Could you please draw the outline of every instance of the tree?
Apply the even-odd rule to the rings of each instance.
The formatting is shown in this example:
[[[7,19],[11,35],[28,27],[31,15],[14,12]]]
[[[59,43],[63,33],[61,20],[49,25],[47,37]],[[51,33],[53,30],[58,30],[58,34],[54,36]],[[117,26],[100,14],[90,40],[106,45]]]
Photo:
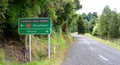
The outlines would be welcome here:
[[[3,34],[3,30],[6,17],[5,18],[5,13],[7,9],[8,5],[8,0],[0,0],[0,36]]]
[[[69,28],[71,32],[75,32],[76,31],[77,33],[77,22],[79,15],[78,14],[74,14],[69,20]],[[72,22],[71,23],[71,21],[72,21]]]
[[[115,38],[119,37],[120,32],[119,31],[120,22],[119,19],[120,21],[119,16],[116,12],[117,11],[111,11],[109,7],[110,6],[105,6],[105,7],[101,16],[100,15],[100,19],[99,19],[97,24],[97,28],[96,31],[97,29],[97,34],[101,37],[111,38]]]
[[[108,31],[108,24],[110,19],[111,11],[109,7],[110,6],[106,6],[103,11],[101,16],[100,17],[99,21],[98,22],[98,28],[97,26],[98,35],[103,37],[103,36],[107,37]]]
[[[78,34],[84,34],[85,33],[85,29],[84,22],[81,17],[80,15],[77,22],[78,26],[77,29],[78,27]]]
[[[93,16],[97,18],[98,18],[97,12],[93,12]]]
[[[79,0],[70,0],[64,1],[66,0],[61,0],[57,6],[58,9],[56,14],[58,15],[57,22],[54,23],[56,24],[55,27],[62,28],[62,32],[64,33],[68,33],[66,32],[69,31],[69,26],[70,28],[73,21],[71,18],[75,15],[75,10],[80,9],[78,8],[82,8],[77,6],[81,6],[79,2],[80,1]],[[79,1],[78,2],[77,2],[75,1]],[[61,1],[62,1],[62,2],[61,3]],[[70,22],[71,22],[71,23],[70,24]]]
[[[85,22],[85,31],[91,33],[93,32],[93,29],[95,25],[98,18],[97,13],[98,12],[92,12],[94,13],[89,12],[87,15],[84,13],[83,12],[82,17]]]
[[[82,5],[80,4],[80,0],[74,0],[75,4],[75,10],[78,10],[82,8]]]
[[[58,30],[62,31],[63,33],[67,33],[67,29],[68,31],[70,26],[71,27],[73,21],[72,18],[75,14],[75,10],[77,10],[81,8],[82,6],[80,4],[79,0],[66,0],[68,1],[64,0],[24,0],[26,1],[20,0],[0,0],[0,35],[1,35],[12,38],[17,38],[15,37],[19,38],[21,36],[18,33],[17,29],[18,18],[28,18],[49,17],[51,18],[53,22],[52,22],[54,30],[57,32],[59,32]]]
[[[82,18],[85,20],[89,21],[89,19],[88,15],[85,14],[87,13],[82,13]]]
[[[119,21],[118,14],[114,11],[111,12],[111,17],[109,21],[108,32],[109,39],[110,38],[115,38],[119,37],[119,33],[120,35],[119,30]]]

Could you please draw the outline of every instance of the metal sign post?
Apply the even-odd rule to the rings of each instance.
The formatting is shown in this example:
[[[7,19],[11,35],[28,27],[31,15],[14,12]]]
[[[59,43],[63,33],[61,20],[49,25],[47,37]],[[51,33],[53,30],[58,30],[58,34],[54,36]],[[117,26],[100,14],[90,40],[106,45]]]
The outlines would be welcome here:
[[[28,38],[26,34],[25,37],[25,50],[29,50],[26,48],[28,48],[27,44],[28,42]],[[25,51],[25,59],[27,62],[27,55],[28,55]]]
[[[29,59],[31,63],[31,34],[29,34]]]
[[[48,34],[48,57],[50,60],[50,34]]]

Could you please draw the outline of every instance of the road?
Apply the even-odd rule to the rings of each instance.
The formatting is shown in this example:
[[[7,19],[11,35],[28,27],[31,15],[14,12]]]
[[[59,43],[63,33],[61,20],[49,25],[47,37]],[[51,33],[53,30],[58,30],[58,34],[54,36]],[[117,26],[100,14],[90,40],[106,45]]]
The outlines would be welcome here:
[[[68,52],[68,54],[65,61],[61,64],[63,65],[120,65],[120,51],[108,46],[104,44],[102,44],[102,43],[90,38],[83,36],[79,35],[75,35],[73,36],[77,38],[77,40],[75,44],[74,44]]]

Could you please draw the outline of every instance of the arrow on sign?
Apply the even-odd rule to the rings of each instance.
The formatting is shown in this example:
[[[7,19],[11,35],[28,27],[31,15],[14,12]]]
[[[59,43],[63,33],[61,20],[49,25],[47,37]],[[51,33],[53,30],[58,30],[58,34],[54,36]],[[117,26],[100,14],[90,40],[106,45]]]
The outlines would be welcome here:
[[[22,27],[23,27],[23,24],[19,25]]]

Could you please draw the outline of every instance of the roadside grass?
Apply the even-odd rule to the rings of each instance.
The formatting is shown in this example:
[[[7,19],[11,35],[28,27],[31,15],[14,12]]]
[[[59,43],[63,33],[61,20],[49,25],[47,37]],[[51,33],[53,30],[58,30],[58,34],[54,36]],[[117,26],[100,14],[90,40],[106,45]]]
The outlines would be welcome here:
[[[85,36],[87,36],[101,42],[104,44],[108,45],[116,49],[120,50],[120,39],[116,39],[111,41],[109,40],[102,39],[95,36],[90,35],[92,34],[86,33],[85,32]]]
[[[0,49],[0,65],[6,65],[5,60],[4,62],[4,57],[5,57],[3,49]]]
[[[64,57],[65,50],[61,51],[63,52],[57,52],[56,54],[52,54],[51,57],[51,59],[46,58],[46,59],[39,61],[36,60],[34,61],[23,64],[21,65],[61,65],[63,57]]]
[[[6,61],[5,58],[4,52],[1,48],[0,51],[0,65],[61,65],[61,63],[65,60],[66,54],[70,46],[73,44],[74,40],[71,36],[70,33],[68,35],[64,34],[60,34],[54,33],[54,35],[51,35],[51,57],[49,60],[47,54],[48,45],[48,41],[47,37],[40,38],[38,37],[32,36],[32,53],[34,57],[33,61],[24,63],[20,63],[17,61]],[[56,46],[56,53],[54,53],[54,46]]]
[[[23,64],[21,65],[62,65],[60,64],[64,61],[66,54],[66,53],[70,45],[73,43],[72,38],[70,35],[61,35],[63,34],[59,35],[53,36],[51,38],[51,57],[49,60],[47,57],[43,59],[40,61],[34,60],[34,61]],[[54,55],[54,44],[56,47],[56,52]],[[41,40],[39,41],[43,41],[45,40]],[[47,42],[46,43],[47,45]]]

